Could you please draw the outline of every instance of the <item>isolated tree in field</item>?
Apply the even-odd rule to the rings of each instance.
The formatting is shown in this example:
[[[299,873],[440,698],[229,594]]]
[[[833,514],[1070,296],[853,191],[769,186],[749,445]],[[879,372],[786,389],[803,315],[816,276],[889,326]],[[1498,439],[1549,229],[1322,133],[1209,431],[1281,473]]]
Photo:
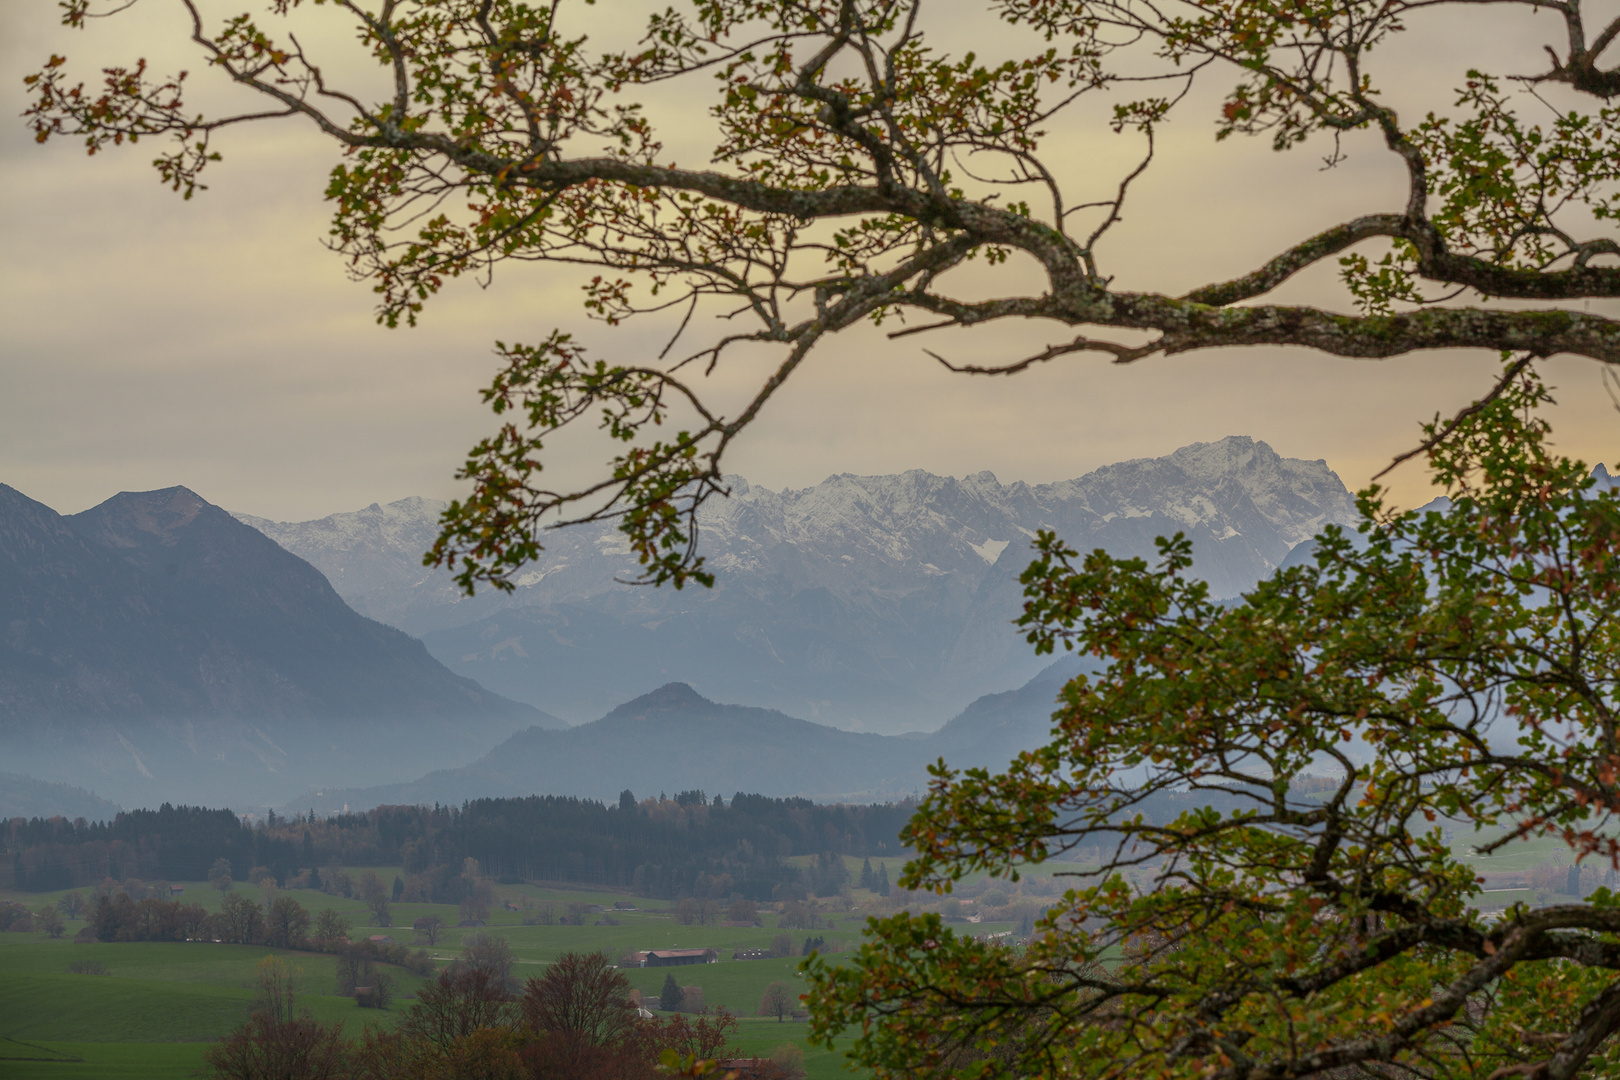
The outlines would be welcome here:
[[[461,921],[465,923],[481,923],[485,921],[489,913],[489,905],[485,899],[477,894],[473,894],[463,898],[460,902],[458,909],[458,914]]]
[[[797,997],[784,982],[777,981],[769,984],[763,994],[759,1008],[759,1016],[774,1016],[781,1022],[792,1013],[797,1001]]]
[[[1616,69],[1602,65],[1616,25],[1586,27],[1578,0],[1509,4],[1470,0],[1187,1],[1171,7],[1129,0],[1000,0],[977,7],[906,0],[704,0],[655,8],[634,45],[596,47],[601,9],[586,4],[400,0],[377,9],[268,0],[263,11],[215,23],[194,12],[193,39],[211,74],[263,97],[263,107],[232,116],[199,114],[186,79],[127,65],[84,88],[56,55],[28,80],[36,138],[81,137],[93,154],[125,140],[168,140],[155,161],[161,180],[190,198],[219,154],[219,131],[284,116],[312,124],[339,156],[325,191],[334,208],[329,243],[378,293],[380,322],[412,321],[453,277],[487,277],[508,260],[578,265],[585,315],[612,324],[649,317],[670,339],[656,359],[593,359],[568,331],[498,347],[502,366],[486,394],[503,426],[471,451],[463,470],[475,491],[448,511],[433,559],[456,570],[463,585],[508,586],[549,523],[616,517],[652,581],[711,580],[696,550],[696,507],[724,489],[723,456],[827,337],[864,321],[938,340],[930,351],[954,371],[994,375],[1080,354],[1126,363],[1208,347],[1288,345],[1346,358],[1385,358],[1416,351],[1467,348],[1620,361],[1620,322],[1579,302],[1620,295],[1613,222],[1620,174]],[[1155,181],[1155,139],[1175,119],[1340,161],[1352,149],[1385,155],[1405,181],[1396,198],[1369,184],[1365,212],[1184,294],[1116,284],[1113,245],[1141,185]],[[1450,47],[1487,12],[1511,21],[1526,79],[1449,69],[1454,103],[1431,113],[1384,82],[1386,49],[1421,9],[1419,28]],[[949,331],[1014,320],[1046,323],[1057,337],[1047,349],[979,364],[950,361]],[[574,424],[600,423],[613,450],[604,470],[578,487],[547,486],[545,440]],[[1296,273],[1337,262],[1349,315],[1274,297]],[[671,106],[683,139],[707,124],[708,160],[675,164],[642,101]],[[727,363],[754,388],[732,408],[702,377]],[[1114,140],[1132,161],[1110,170],[1101,146],[1070,168],[1064,154],[1080,138]],[[987,55],[952,54],[929,37],[946,24],[957,39],[982,41]],[[66,0],[64,21],[75,27],[104,12],[89,0]],[[1214,222],[1243,212],[1190,185]],[[346,73],[369,59],[380,82]]]
[[[442,918],[436,915],[427,915],[415,921],[414,928],[421,933],[430,946],[438,943],[444,924]]]
[[[208,875],[209,884],[222,892],[228,892],[234,883],[231,874],[230,862],[222,857],[212,863]]]
[[[329,948],[346,940],[350,931],[350,923],[334,909],[326,908],[316,917],[312,934],[313,941],[321,948]]]
[[[87,906],[83,894],[76,891],[65,893],[57,902],[57,908],[60,913],[70,919],[78,919],[86,913]]]
[[[280,896],[270,904],[266,918],[266,940],[269,945],[285,948],[295,948],[305,943],[311,924],[309,913],[297,900],[289,896]]]
[[[682,925],[692,925],[698,921],[700,912],[698,903],[693,897],[684,897],[678,902],[675,914],[676,921]]]
[[[1444,839],[1449,825],[1489,855],[1522,838],[1557,838],[1580,860],[1614,865],[1620,845],[1620,488],[1548,450],[1542,384],[1526,368],[1428,453],[1450,504],[1422,512],[1388,512],[1373,488],[1361,494],[1362,536],[1327,529],[1308,563],[1281,570],[1236,601],[1218,604],[1194,577],[1186,539],[1163,539],[1158,563],[1073,552],[1048,532],[1037,539],[1042,557],[1025,572],[1027,631],[1039,649],[1074,648],[1107,666],[1064,687],[1050,745],[1021,754],[1002,775],[936,766],[925,801],[901,837],[918,852],[902,879],[907,888],[945,889],[968,872],[1008,875],[1064,851],[1100,849],[1103,862],[1046,913],[1020,952],[957,935],[936,915],[889,917],[846,967],[812,962],[813,1034],[822,1039],[853,1031],[855,1057],[884,1077],[936,1075],[975,1066],[1003,1075],[1250,1080],[1348,1075],[1547,1080],[1620,1073],[1620,899],[1606,892],[1486,918],[1471,906],[1483,883]]]
[[[386,897],[386,891],[380,878],[374,870],[368,869],[361,874],[358,887],[360,899],[369,905],[378,899]]]
[[[36,929],[43,931],[53,939],[61,937],[66,927],[61,913],[56,906],[47,904],[41,906],[35,913],[35,919]]]
[[[660,1008],[666,1011],[681,1011],[683,1004],[683,994],[673,972],[668,972],[665,977],[659,996]]]
[[[378,893],[367,902],[367,906],[372,911],[373,925],[380,927],[390,927],[392,923],[391,906],[385,894]]]

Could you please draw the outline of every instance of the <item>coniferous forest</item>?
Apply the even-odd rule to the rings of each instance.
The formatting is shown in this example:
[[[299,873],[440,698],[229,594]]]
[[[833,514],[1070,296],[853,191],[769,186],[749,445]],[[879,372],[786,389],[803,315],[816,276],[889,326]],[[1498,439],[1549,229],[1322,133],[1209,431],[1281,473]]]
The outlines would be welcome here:
[[[181,806],[121,813],[111,821],[15,818],[3,825],[0,887],[41,892],[94,885],[105,880],[201,880],[221,858],[238,881],[264,867],[283,886],[302,873],[328,866],[403,866],[408,895],[437,903],[459,902],[464,860],[474,858],[497,880],[544,879],[627,889],[651,897],[740,894],[750,899],[769,900],[779,885],[803,882],[810,891],[836,890],[843,881],[821,881],[782,860],[796,854],[895,855],[899,850],[897,836],[915,808],[907,802],[876,805],[819,805],[805,799],[738,794],[729,802],[695,790],[639,801],[628,791],[612,806],[593,800],[548,796],[475,800],[458,807],[388,806],[327,818],[298,814],[248,822],[230,811]]]

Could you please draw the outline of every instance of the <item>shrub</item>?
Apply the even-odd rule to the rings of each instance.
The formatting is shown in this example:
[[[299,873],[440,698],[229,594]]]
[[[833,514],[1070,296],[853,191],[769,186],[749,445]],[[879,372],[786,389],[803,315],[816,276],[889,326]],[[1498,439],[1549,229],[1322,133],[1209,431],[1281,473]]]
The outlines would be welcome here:
[[[326,1026],[307,1016],[278,1021],[265,1014],[257,1014],[224,1040],[207,1051],[205,1059],[216,1080],[346,1080],[351,1074],[350,1048],[343,1038],[341,1025]]]
[[[355,987],[353,997],[360,1008],[387,1009],[393,998],[392,981],[386,973],[379,970],[373,972],[369,985]]]
[[[803,1050],[796,1043],[786,1042],[773,1049],[768,1056],[769,1061],[780,1071],[785,1080],[804,1080],[806,1073]]]

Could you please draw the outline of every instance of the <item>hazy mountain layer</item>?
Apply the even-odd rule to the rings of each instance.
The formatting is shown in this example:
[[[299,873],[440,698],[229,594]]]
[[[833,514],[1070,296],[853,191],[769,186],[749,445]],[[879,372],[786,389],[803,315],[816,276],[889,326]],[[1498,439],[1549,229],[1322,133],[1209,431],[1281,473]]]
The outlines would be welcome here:
[[[698,789],[728,797],[739,791],[777,797],[802,796],[822,801],[867,802],[890,800],[920,792],[927,782],[927,766],[942,757],[953,766],[1003,768],[1018,752],[1047,742],[1058,691],[1083,665],[1073,657],[1057,661],[1020,689],[982,698],[934,734],[883,735],[851,732],[790,717],[774,710],[714,703],[680,682],[669,684],[614,709],[601,719],[562,731],[532,729],[515,734],[477,762],[460,768],[439,770],[411,783],[312,792],[287,805],[327,812],[386,804],[457,804],[469,799],[539,794],[568,795],[612,801],[626,787],[638,796]]]
[[[352,612],[316,569],[185,488],[122,495],[68,518],[0,484],[0,748],[8,765],[46,779],[85,783],[127,804],[208,799],[240,806],[257,798],[288,795],[316,778],[405,777],[446,759],[469,760],[518,727],[562,723],[530,706],[507,700],[442,667],[418,640]]]
[[[48,818],[59,816],[71,819],[82,817],[90,821],[112,820],[121,809],[118,805],[75,786],[48,782],[11,772],[0,772],[0,822],[14,817],[33,818]]]
[[[515,595],[459,596],[447,574],[422,567],[419,555],[431,544],[442,505],[417,498],[305,523],[278,523],[242,516],[284,546],[319,567],[357,610],[417,634],[444,664],[498,692],[579,722],[670,681],[687,681],[709,696],[861,730],[930,729],[980,695],[1023,683],[1043,666],[1010,624],[1022,608],[1018,575],[1029,562],[1029,540],[1047,527],[1081,550],[1102,546],[1119,555],[1154,556],[1154,537],[1184,531],[1194,540],[1196,567],[1218,596],[1234,595],[1276,567],[1293,547],[1329,522],[1351,521],[1354,501],[1325,463],[1282,458],[1263,442],[1235,437],[1183,448],[1164,458],[1128,461],[1055,485],[1000,484],[989,472],[958,479],[915,471],[893,476],[833,476],[811,489],[772,491],[731,477],[733,495],[705,509],[701,548],[721,578],[715,590],[635,588],[613,583],[636,569],[621,536],[610,525],[551,532],[543,560],[517,577]]]

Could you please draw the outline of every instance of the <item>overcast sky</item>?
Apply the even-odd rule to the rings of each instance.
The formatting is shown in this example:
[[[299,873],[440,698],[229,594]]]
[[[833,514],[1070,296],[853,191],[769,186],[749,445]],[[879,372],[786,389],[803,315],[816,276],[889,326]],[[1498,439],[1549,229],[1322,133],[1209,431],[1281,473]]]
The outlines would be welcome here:
[[[529,268],[500,273],[487,291],[466,280],[430,304],[421,328],[386,330],[375,325],[370,287],[346,279],[341,259],[325,250],[324,176],[335,160],[329,145],[292,122],[225,135],[209,191],[186,203],[157,183],[147,143],[90,158],[68,140],[37,147],[17,119],[0,129],[0,480],[64,512],[77,512],[117,492],[185,484],[219,505],[283,520],[309,518],[415,494],[451,497],[455,464],[491,423],[476,394],[494,371],[493,340],[536,340],[556,324],[578,331],[610,358],[636,358],[657,347],[652,328],[608,331],[581,318],[576,273]],[[1239,434],[1262,439],[1287,456],[1325,459],[1353,489],[1416,440],[1419,420],[1463,406],[1489,386],[1494,356],[1431,353],[1369,363],[1282,349],[1209,352],[1118,367],[1076,356],[1013,379],[974,379],[945,373],[921,352],[926,344],[961,359],[1006,360],[1063,338],[1060,328],[1000,326],[947,340],[891,342],[864,328],[829,340],[738,446],[729,468],[766,487],[807,486],[835,472],[884,473],[914,468],[957,475],[990,469],[1003,480],[1060,480],[1121,459],[1165,454],[1185,444]],[[1401,175],[1371,141],[1353,142],[1346,166],[1323,173],[1316,152],[1277,155],[1255,142],[1214,143],[1207,113],[1177,120],[1107,256],[1121,286],[1175,292],[1246,271],[1299,237],[1359,213],[1399,209]],[[97,60],[147,54],[159,69],[202,66],[186,56],[177,5],[157,0],[86,35],[62,30],[45,0],[0,0],[0,87],[7,117],[24,108],[20,80],[52,51],[66,53],[86,77]],[[1439,108],[1468,65],[1513,62],[1497,50],[1522,45],[1532,67],[1550,17],[1521,16],[1390,51],[1391,81],[1439,95],[1407,107]],[[1560,446],[1590,461],[1615,461],[1617,418],[1592,362],[1556,360],[1546,366],[1562,403],[1556,419]],[[1108,183],[1132,149],[1122,136],[1058,129],[1052,157],[1069,174]],[[1284,298],[1335,304],[1331,266],[1288,285]],[[1402,499],[1424,499],[1422,472],[1413,464],[1394,479]],[[563,446],[558,469],[577,471],[600,448]],[[758,359],[739,358],[732,374],[756,378]]]

